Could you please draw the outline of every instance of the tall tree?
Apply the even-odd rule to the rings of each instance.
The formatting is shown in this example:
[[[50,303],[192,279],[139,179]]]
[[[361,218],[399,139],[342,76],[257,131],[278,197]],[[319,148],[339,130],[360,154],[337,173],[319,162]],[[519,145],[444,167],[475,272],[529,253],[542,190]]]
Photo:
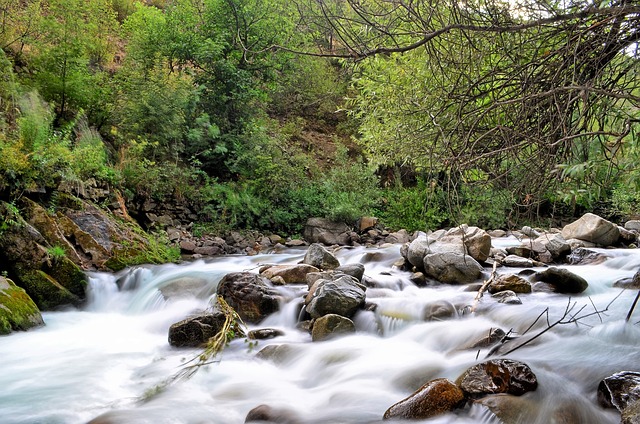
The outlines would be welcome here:
[[[640,7],[635,1],[623,0],[610,2],[529,0],[517,3],[488,0],[462,2],[425,0],[413,1],[296,1],[305,16],[304,27],[335,40],[322,44],[312,54],[350,59],[356,62],[360,73],[356,82],[359,92],[352,104],[361,121],[367,146],[382,162],[409,162],[471,180],[491,181],[497,187],[506,187],[515,192],[521,204],[534,204],[557,183],[571,178],[574,165],[605,159],[615,172],[617,162],[611,157],[621,153],[640,117],[637,111],[640,106],[637,49],[640,38]]]

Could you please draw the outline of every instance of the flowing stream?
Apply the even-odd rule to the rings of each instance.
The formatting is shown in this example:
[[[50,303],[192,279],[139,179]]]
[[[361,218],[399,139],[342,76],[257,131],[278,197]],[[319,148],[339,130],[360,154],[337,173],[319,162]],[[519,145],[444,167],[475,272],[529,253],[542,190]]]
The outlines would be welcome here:
[[[640,267],[640,250],[605,250],[610,259],[598,265],[570,266],[571,270],[589,281],[587,292],[576,296],[547,293],[520,294],[523,305],[498,304],[487,292],[473,313],[464,313],[465,305],[473,305],[476,292],[465,291],[465,286],[438,285],[420,289],[409,281],[409,274],[391,268],[400,255],[398,245],[379,249],[343,248],[336,253],[342,264],[363,262],[366,276],[376,284],[367,290],[367,301],[377,305],[376,311],[360,311],[354,320],[358,329],[355,335],[313,344],[309,334],[296,328],[301,297],[306,287],[280,287],[284,300],[281,310],[254,328],[279,328],[286,335],[252,345],[242,338],[232,342],[217,362],[199,371],[192,378],[164,386],[200,350],[172,348],[167,341],[169,325],[206,308],[219,280],[228,272],[257,270],[259,264],[298,263],[304,255],[303,249],[255,256],[230,256],[177,265],[135,267],[117,274],[91,273],[87,304],[84,308],[44,313],[45,327],[0,338],[0,423],[83,424],[105,413],[102,423],[194,423],[243,423],[249,410],[262,404],[290,410],[305,423],[380,423],[385,410],[433,378],[446,377],[454,381],[464,370],[485,358],[489,351],[464,348],[496,327],[522,334],[547,307],[551,323],[560,318],[568,306],[577,303],[573,310],[587,316],[576,324],[559,325],[507,357],[527,363],[539,379],[538,389],[522,397],[536,407],[524,422],[549,423],[558,411],[569,411],[583,423],[618,423],[619,413],[597,407],[596,388],[602,378],[622,370],[640,371],[640,309],[627,324],[624,320],[636,293],[612,287],[614,281],[632,276]],[[478,405],[424,422],[437,423],[499,423],[486,408]],[[455,305],[457,316],[447,320],[423,321],[424,312],[434,303]],[[276,360],[257,359],[256,353],[271,343],[289,346]],[[527,334],[534,335],[547,327],[546,315]],[[518,272],[504,267],[500,272]]]

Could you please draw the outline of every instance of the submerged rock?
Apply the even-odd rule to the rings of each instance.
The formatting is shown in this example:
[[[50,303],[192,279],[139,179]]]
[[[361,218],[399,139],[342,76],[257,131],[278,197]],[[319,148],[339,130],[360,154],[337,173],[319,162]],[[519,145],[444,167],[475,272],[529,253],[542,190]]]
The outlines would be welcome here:
[[[465,397],[461,389],[452,382],[444,378],[431,380],[408,397],[391,406],[384,414],[383,419],[425,419],[450,412],[461,405],[464,401]]]
[[[295,411],[284,408],[278,408],[267,405],[260,405],[250,410],[245,419],[245,424],[252,423],[261,423],[266,422],[276,424],[302,424],[303,422],[298,416]]]
[[[496,359],[487,361],[476,365],[468,369],[461,375],[457,381],[463,391],[467,394],[473,397],[477,397],[487,394],[506,393],[519,396],[527,392],[536,390],[538,384],[536,376],[526,364],[517,361],[506,359]]]
[[[263,328],[265,329],[260,329],[249,331],[247,338],[254,340],[262,340],[274,338],[282,336],[286,333],[278,329],[270,328]]]
[[[472,402],[475,404],[485,407],[500,420],[501,424],[519,424],[533,421],[532,419],[538,411],[538,407],[535,403],[528,399],[504,393],[500,393],[483,397]]]

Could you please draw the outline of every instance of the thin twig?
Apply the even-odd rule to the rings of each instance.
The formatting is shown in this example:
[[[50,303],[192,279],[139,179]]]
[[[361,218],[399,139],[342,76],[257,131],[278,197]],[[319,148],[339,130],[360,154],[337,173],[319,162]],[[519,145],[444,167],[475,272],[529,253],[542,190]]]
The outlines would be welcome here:
[[[640,290],[639,290],[626,317],[626,322],[629,322],[632,314],[640,298]]]

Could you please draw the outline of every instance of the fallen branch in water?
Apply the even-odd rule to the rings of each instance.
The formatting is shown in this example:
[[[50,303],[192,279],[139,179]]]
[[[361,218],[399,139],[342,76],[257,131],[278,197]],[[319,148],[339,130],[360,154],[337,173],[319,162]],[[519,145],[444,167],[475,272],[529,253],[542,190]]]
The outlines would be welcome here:
[[[480,300],[481,299],[491,283],[495,281],[497,275],[496,271],[498,263],[497,261],[494,261],[492,271],[488,280],[485,281],[478,291],[477,295],[474,299],[474,303],[469,312],[474,313]]]
[[[611,305],[621,296],[620,292],[603,310],[598,310],[592,302],[595,311],[580,315],[588,305],[582,305],[574,314],[573,312],[577,305],[577,301],[572,304],[570,297],[562,315],[559,319],[552,322],[550,320],[548,307],[542,311],[528,328],[524,331],[520,337],[525,335],[544,317],[546,316],[547,326],[531,337],[505,352],[498,352],[503,356],[508,355],[521,348],[529,344],[540,337],[547,332],[559,325],[574,324],[585,324],[580,321],[586,318],[596,315],[602,320],[601,315],[608,311]],[[488,352],[485,358],[490,357],[497,353],[502,346],[508,341],[514,339],[505,336],[497,345]]]
[[[629,322],[635,308],[640,298],[640,290],[638,290],[638,294],[636,296],[628,313],[626,318],[626,322]]]
[[[217,310],[225,316],[225,320],[219,332],[208,340],[202,353],[188,361],[180,372],[176,375],[174,379],[190,378],[202,367],[217,362],[216,358],[232,340],[245,334],[243,327],[246,328],[246,326],[238,314],[221,296],[217,296]]]

